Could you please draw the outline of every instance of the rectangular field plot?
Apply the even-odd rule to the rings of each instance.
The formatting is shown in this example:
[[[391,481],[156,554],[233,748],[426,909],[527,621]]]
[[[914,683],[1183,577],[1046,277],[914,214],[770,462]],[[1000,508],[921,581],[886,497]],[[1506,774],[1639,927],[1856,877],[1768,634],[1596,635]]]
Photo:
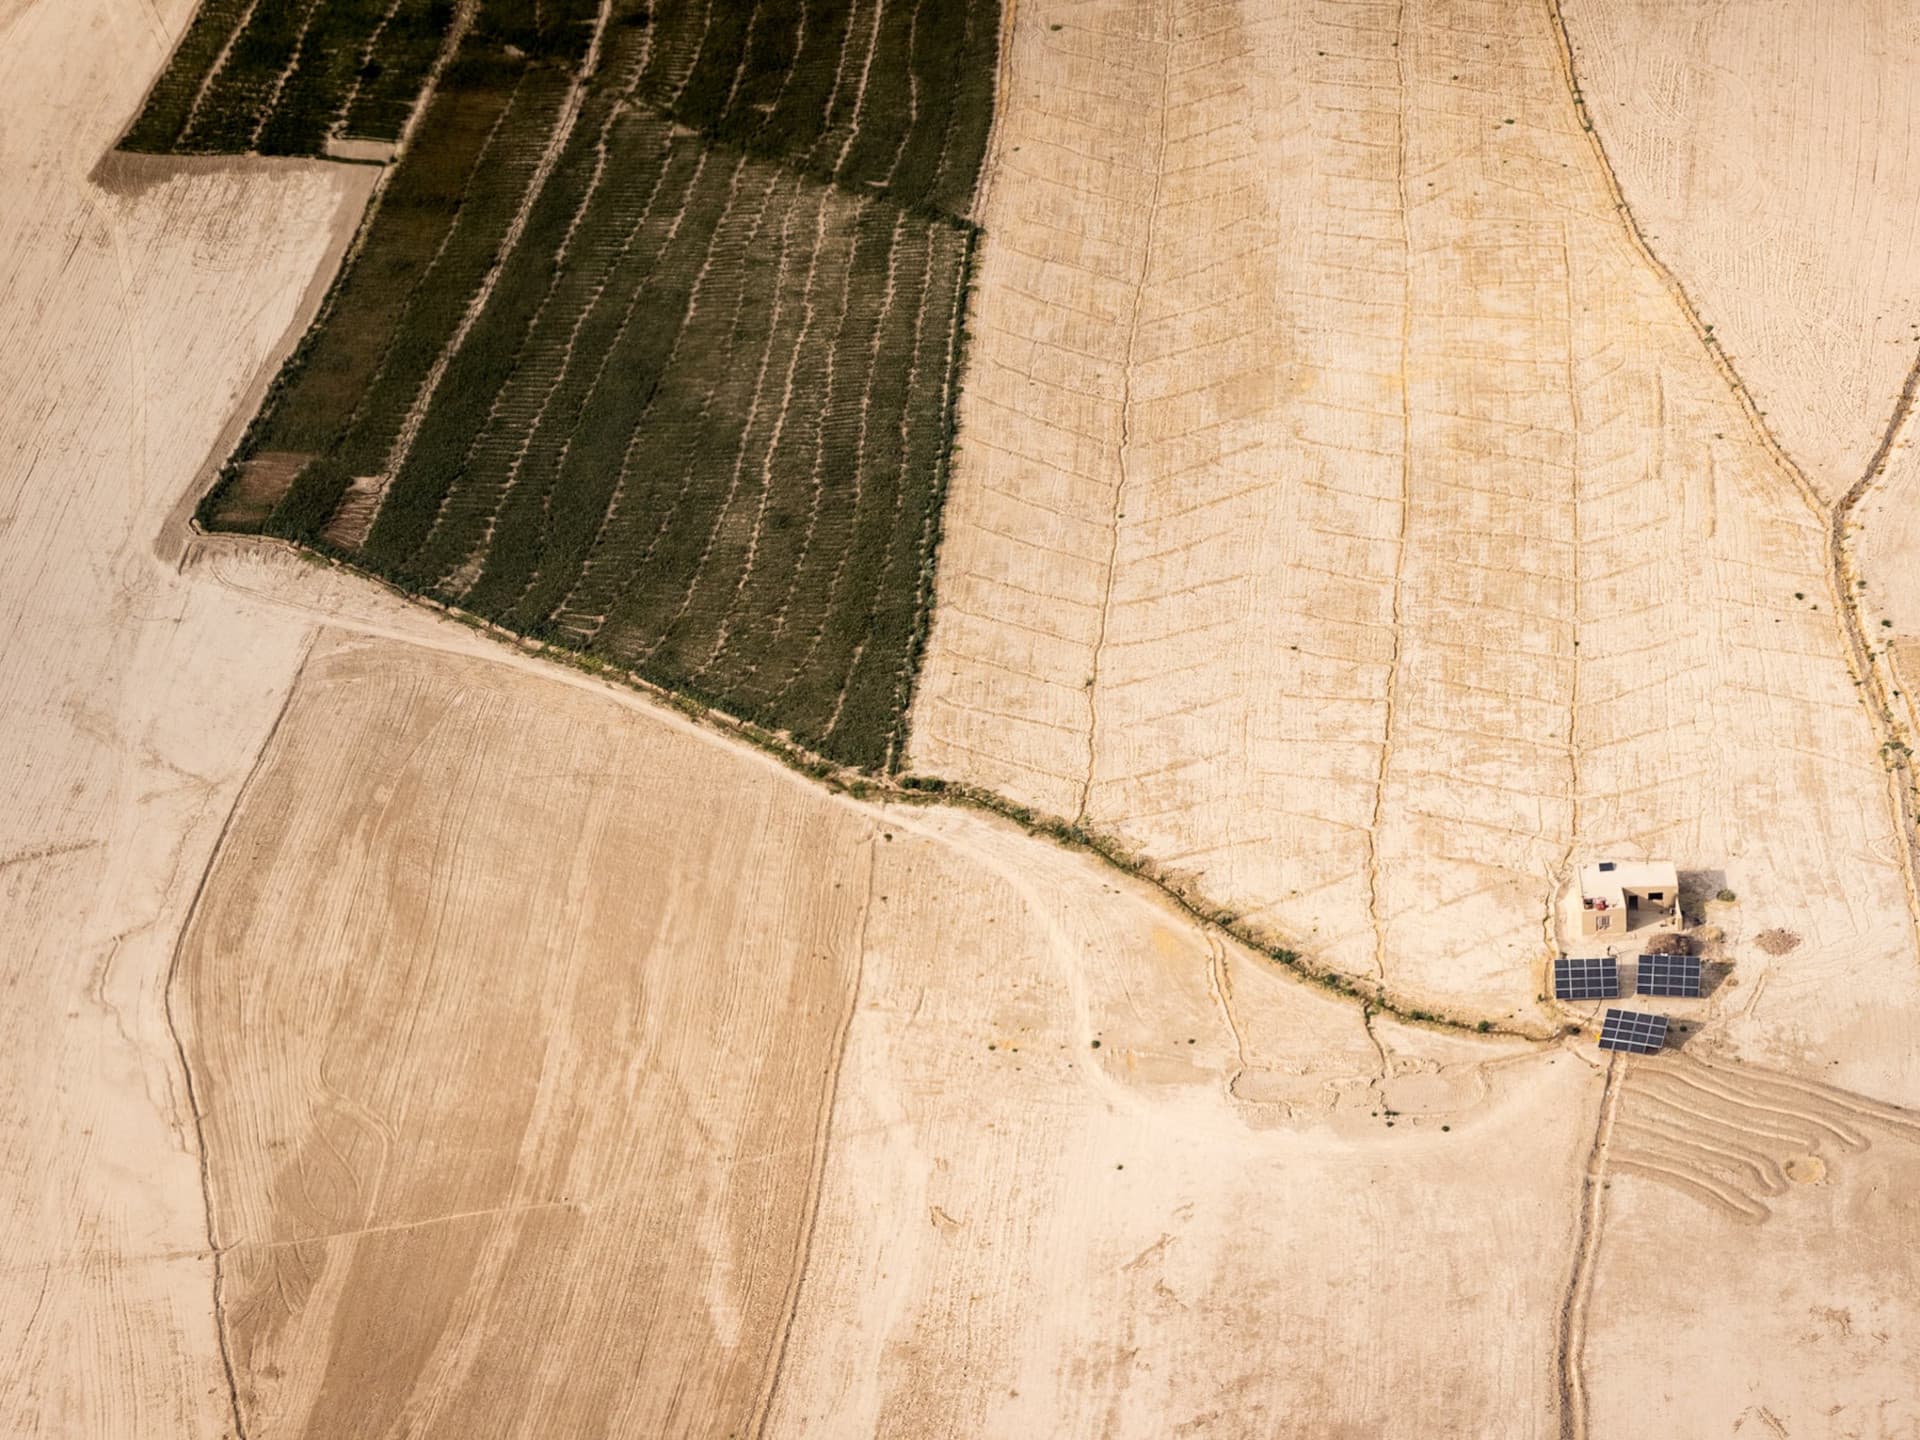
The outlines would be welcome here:
[[[577,63],[558,64],[500,42],[507,29],[488,0],[439,83],[328,306],[201,510],[205,524],[278,533],[340,554],[397,582],[551,643],[579,650],[777,729],[835,760],[877,768],[895,756],[925,619],[974,226],[966,219],[989,123],[998,13],[992,4],[826,5],[612,7],[568,32]]]
[[[122,144],[135,151],[182,153],[324,154],[329,141],[339,139],[396,141],[453,27],[454,4],[445,0],[205,0]],[[581,28],[580,4],[549,7],[557,24],[515,26],[514,35],[523,43],[536,34],[548,43],[562,43],[565,30]]]

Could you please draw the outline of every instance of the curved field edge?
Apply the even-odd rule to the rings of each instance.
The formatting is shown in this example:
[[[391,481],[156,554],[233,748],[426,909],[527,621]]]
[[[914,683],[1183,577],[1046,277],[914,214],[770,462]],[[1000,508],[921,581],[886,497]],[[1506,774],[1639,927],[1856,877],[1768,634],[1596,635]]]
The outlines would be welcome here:
[[[447,67],[326,305],[198,512],[207,527],[275,533],[543,641],[610,659],[722,709],[790,732],[834,759],[880,771],[895,762],[924,641],[975,233],[967,214],[990,121],[998,26],[996,5],[825,8],[812,27],[770,4],[717,21],[688,5],[605,5],[557,64],[508,46],[488,0]]]
[[[1912,774],[1911,755],[1892,700],[1899,690],[1889,651],[1884,669],[1870,639],[1862,594],[1867,582],[1859,578],[1849,536],[1855,511],[1887,469],[1891,451],[1910,421],[1920,387],[1920,354],[1908,370],[1861,475],[1830,500],[1776,434],[1742,374],[1701,315],[1698,301],[1655,249],[1629,203],[1603,137],[1595,126],[1579,76],[1573,43],[1560,0],[1543,0],[1552,22],[1558,57],[1574,106],[1630,242],[1670,294],[1773,463],[1826,532],[1826,583],[1846,650],[1847,665],[1874,736],[1887,777],[1887,798],[1901,837],[1901,871],[1910,918],[1920,928],[1920,791]]]
[[[1211,898],[1185,875],[1173,872],[1108,831],[1039,810],[988,788],[902,770],[878,773],[845,764],[800,743],[789,733],[772,729],[597,657],[541,642],[382,579],[341,558],[276,537],[235,535],[207,530],[197,520],[191,523],[202,544],[243,553],[255,546],[268,546],[313,564],[327,565],[382,587],[402,602],[436,613],[505,645],[605,684],[643,695],[695,724],[753,747],[826,790],[855,800],[920,809],[949,808],[981,812],[1012,823],[1028,835],[1095,858],[1130,879],[1147,885],[1206,930],[1220,933],[1295,978],[1356,1004],[1365,1016],[1384,1015],[1409,1026],[1433,1031],[1548,1042],[1582,1027],[1518,1023],[1510,1015],[1488,1015],[1406,994],[1389,983],[1367,981],[1322,963],[1308,950]]]
[[[988,1373],[1085,1350],[1044,1296],[1076,1294],[1081,1271],[1129,1302],[1163,1276],[1183,1291],[1244,1295],[1244,1277],[1159,1254],[1177,1222],[1186,1248],[1244,1244],[1246,1201],[1285,1173],[1331,1198],[1319,1226],[1364,1238],[1389,1233],[1340,1199],[1385,1161],[1425,1168],[1393,1205],[1417,1210],[1466,1145],[1528,1183],[1529,1199],[1482,1173],[1459,1200],[1509,1235],[1540,1237],[1535,1205],[1567,1177],[1590,1087],[1572,1057],[1390,1034],[1385,1043],[1437,1089],[1396,1128],[1372,1044],[1353,1011],[1249,969],[1145,895],[1118,890],[1077,857],[1039,852],[1002,826],[837,804],[637,708],[626,714],[480,655],[455,656],[324,634],[233,817],[183,941],[175,995],[202,1105],[222,1303],[244,1421],[251,1433],[352,1433],[376,1417],[415,1412],[435,1434],[543,1424],[594,1433],[669,1433],[690,1416],[731,1419],[742,1433],[809,1433],[820,1406],[910,1417],[1003,1403]],[[1029,1390],[1027,1434],[1112,1396],[1147,1423],[1173,1408],[1154,1387],[1065,1369]],[[1552,1279],[1527,1250],[1460,1219],[1446,1235],[1510,1269],[1544,1316]],[[1546,1325],[1529,1323],[1524,1342],[1539,1363],[1462,1377],[1515,1392],[1474,1409],[1545,1403]],[[1289,1275],[1352,1267],[1355,1243],[1280,1243],[1264,1229],[1253,1249]],[[1417,1372],[1432,1347],[1381,1354],[1365,1313],[1342,1311],[1341,1362]],[[966,1366],[886,1344],[904,1325],[947,1350],[986,1335],[1007,1358]],[[1217,1307],[1121,1306],[1170,1328],[1157,1347],[1224,1323]],[[840,1313],[849,1297],[884,1297],[876,1262],[910,1286],[911,1305]],[[835,1358],[867,1346],[877,1384],[843,1396]],[[1090,1229],[1076,1199],[1084,1173],[1124,1203]],[[1211,1176],[1197,1200],[1228,1228],[1184,1227],[1189,1176]],[[1382,1243],[1381,1261],[1439,1300],[1451,1271],[1397,1267]],[[1086,1232],[1054,1260],[1027,1217]],[[1195,1146],[1255,1169],[1238,1180],[1189,1159]],[[1270,1366],[1294,1413],[1317,1385]],[[989,1329],[951,1321],[970,1295],[997,1318]],[[1032,1284],[990,1285],[1012,1246]],[[1083,1317],[1088,1333],[1110,1333],[1105,1306]],[[1459,1299],[1499,1307],[1504,1283]],[[265,984],[247,957],[280,957]]]

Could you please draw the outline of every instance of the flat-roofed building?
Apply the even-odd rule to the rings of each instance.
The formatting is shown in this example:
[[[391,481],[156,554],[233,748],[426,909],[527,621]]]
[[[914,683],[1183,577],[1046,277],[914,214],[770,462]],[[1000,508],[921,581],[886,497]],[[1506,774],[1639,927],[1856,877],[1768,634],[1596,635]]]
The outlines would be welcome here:
[[[1600,860],[1582,867],[1566,901],[1570,931],[1582,938],[1607,939],[1645,930],[1677,931],[1683,926],[1677,868],[1672,862]]]

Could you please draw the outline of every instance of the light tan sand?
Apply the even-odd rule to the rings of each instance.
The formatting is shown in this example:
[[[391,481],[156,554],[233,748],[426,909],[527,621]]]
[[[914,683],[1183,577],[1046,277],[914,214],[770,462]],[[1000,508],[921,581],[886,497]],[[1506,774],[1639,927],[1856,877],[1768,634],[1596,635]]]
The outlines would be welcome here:
[[[1635,572],[1659,599],[1676,679],[1655,670],[1615,767],[1706,766],[1677,813],[1583,789],[1581,841],[1649,836],[1696,863],[1724,863],[1740,901],[1715,910],[1736,963],[1680,1063],[1726,1094],[1659,1111],[1661,1083],[1636,1070],[1609,1111],[1589,1046],[1539,1051],[1399,1027],[1288,981],[1099,866],[963,812],[870,810],[827,797],[757,756],[266,545],[190,540],[180,526],[192,476],[270,366],[363,195],[372,167],[214,165],[89,179],[186,16],[185,4],[1,2],[0,255],[0,719],[10,740],[0,830],[0,978],[6,983],[0,1433],[121,1440],[231,1432],[227,1355],[252,1440],[304,1433],[526,1434],[536,1409],[622,1434],[707,1433],[762,1412],[765,1435],[1585,1435],[1903,1432],[1915,1286],[1895,1252],[1913,1226],[1911,1121],[1855,1094],[1913,1100],[1911,949],[1897,903],[1897,853],[1845,698],[1811,705],[1836,654],[1813,533],[1731,443],[1707,467],[1656,449],[1694,565]],[[1260,202],[1323,267],[1287,303],[1331,304],[1330,161],[1367,147],[1281,126],[1297,89],[1275,57],[1331,59],[1382,12],[1323,10],[1319,45],[1258,33],[1256,104],[1212,136],[1224,155],[1247,125],[1295,168],[1236,164],[1275,195],[1285,179],[1320,209]],[[1254,633],[1225,713],[1327,727],[1293,759],[1304,804],[1322,804],[1356,709],[1302,701],[1278,641]],[[1373,385],[1255,305],[1274,277],[1257,251],[1244,288],[1247,366],[1278,347],[1288,424]],[[1683,447],[1719,405],[1653,321],[1600,308],[1622,374],[1653,353],[1675,427],[1617,436]],[[1306,502],[1268,479],[1325,445],[1316,485],[1371,483],[1348,448],[1266,436],[1244,462],[1266,533]],[[242,795],[171,993],[207,1125],[212,1218],[166,1001],[176,942],[236,795]],[[1393,979],[1456,997],[1459,976],[1391,909]],[[1725,596],[1801,584],[1821,614],[1780,602],[1778,643],[1753,648]],[[1281,407],[1264,380],[1202,387],[1186,424],[1211,454],[1206,415]],[[1024,17],[1013,77],[1058,36],[1090,44],[1104,8]],[[1422,563],[1533,531],[1486,503]],[[1181,15],[1214,36],[1188,83],[1233,76],[1233,11]],[[1485,616],[1429,587],[1396,643],[1414,658],[1430,624]],[[1397,873],[1415,807],[1382,800],[1382,876]],[[1042,203],[1066,235],[1113,218],[1062,194]],[[1582,664],[1577,735],[1611,714],[1590,689],[1619,675]],[[1341,119],[1324,79],[1314,121],[1365,141],[1379,122]],[[1477,802],[1447,759],[1421,762],[1468,816]],[[1396,679],[1396,713],[1439,703],[1413,668]],[[1436,343],[1428,386],[1484,374]],[[1597,1224],[1583,1226],[1581,1175],[1599,1135]],[[1485,159],[1436,179],[1496,199]],[[1483,256],[1466,276],[1490,306],[1508,269]],[[1767,1055],[1823,1087],[1730,1064],[1732,1053]],[[1286,865],[1314,862],[1313,836],[1282,829]],[[1575,276],[1607,294],[1604,245]],[[1772,928],[1804,937],[1775,956],[1757,943]],[[1235,797],[1209,814],[1273,819]],[[1228,674],[1204,648],[1193,686]],[[1026,249],[1065,241],[1004,223]],[[1580,610],[1583,655],[1607,639]],[[1531,145],[1560,133],[1528,112]]]
[[[983,848],[1004,889],[1065,932],[1045,947],[1002,917],[989,931],[932,902],[969,882],[952,860],[916,856],[873,926],[861,1007],[847,1045],[824,1192],[771,1432],[792,1435],[1432,1435],[1437,1395],[1458,1434],[1554,1435],[1554,1347],[1574,1216],[1527,1203],[1535,1185],[1570,1194],[1600,1093],[1597,1078],[1568,1054],[1497,1066],[1447,1056],[1394,1054],[1395,1077],[1360,1091],[1357,1076],[1377,1071],[1349,1011],[1309,1030],[1300,998],[1236,957],[1226,961],[1233,1008],[1220,1013],[1217,961],[1183,926],[1166,934],[1130,895],[1102,897],[1073,882],[1084,863]],[[1268,1010],[1286,1013],[1289,1030],[1268,1031]],[[971,831],[970,821],[942,818],[943,834]],[[1389,1128],[1388,1101],[1410,1107]]]
[[[1619,849],[1712,873],[1808,941],[1787,982],[1801,1036],[1745,1032],[1777,1057],[1919,1003],[1899,848],[1873,731],[1856,697],[1825,576],[1822,517],[1773,463],[1657,273],[1631,245],[1575,108],[1547,8],[1429,0],[1400,7],[1317,3],[1256,20],[1236,7],[1105,4],[1017,11],[990,190],[934,632],[915,716],[911,760],[1109,831],[1309,952],[1427,1002],[1502,1014],[1534,1003],[1555,883],[1572,859]],[[1920,1080],[1911,1060],[1880,1059],[1900,1073],[1865,1081],[1884,1092]]]
[[[1687,287],[1783,443],[1830,499],[1858,480],[1881,438],[1920,343],[1920,99],[1920,19],[1900,0],[1864,0],[1839,6],[1816,0],[1742,0],[1703,7],[1653,0],[1562,0],[1584,95],[1628,202],[1654,249]]]
[[[1222,1436],[1281,1421],[1414,1435],[1395,1397],[1437,1375],[1476,1434],[1550,1434],[1557,1307],[1572,1220],[1540,1218],[1538,1196],[1573,1186],[1600,1086],[1575,1057],[1393,1031],[1376,1050],[1356,1012],[1220,945],[1098,864],[965,814],[873,811],[831,798],[753,755],[509,667],[382,642],[322,639],[233,818],[181,954],[177,1000],[203,1118],[224,1311],[250,1435],[369,1434],[402,1413],[431,1435],[747,1433],[771,1394],[770,1434],[1163,1434],[1174,1423]],[[1383,1317],[1405,1309],[1505,1334],[1499,1362],[1434,1328],[1381,1345]],[[1446,1253],[1445,1265],[1402,1265],[1408,1242]],[[1284,1363],[1314,1336],[1315,1365]]]
[[[1914,563],[1920,555],[1920,451],[1909,440],[1894,448],[1882,481],[1868,491],[1856,509],[1852,543],[1860,577],[1868,582],[1861,599],[1869,634],[1881,646],[1891,639],[1920,637],[1920,566]]]
[[[1839,1091],[1758,1071],[1700,1067],[1681,1058],[1633,1067],[1611,1135],[1603,1236],[1598,1253],[1584,1355],[1591,1436],[1717,1435],[1901,1437],[1920,1431],[1920,1388],[1915,1387],[1913,1360],[1920,1324],[1920,1251],[1911,1243],[1920,1215],[1920,1113],[1895,1113]]]
[[[386,163],[394,157],[397,147],[391,142],[374,140],[337,137],[327,142],[326,153],[331,158],[354,162]]]
[[[814,1162],[871,907],[873,825],[789,778],[592,697],[502,667],[388,644],[322,641],[234,819],[181,953],[178,997],[203,1117],[224,1306],[250,1434],[376,1434],[402,1412],[418,1416],[419,1433],[468,1435],[721,1433],[750,1424],[803,1257]]]
[[[150,544],[241,395],[289,335],[309,279],[352,224],[371,172],[292,163],[241,169],[190,165],[135,192],[96,189],[88,175],[124,123],[190,7],[62,0],[0,14],[0,594],[0,719],[6,800],[0,804],[0,986],[6,997],[0,1059],[0,1265],[1,1433],[11,1436],[112,1437],[218,1435],[229,1417],[214,1327],[197,1161],[160,992],[173,944],[220,824],[292,675],[303,627],[175,583],[152,563]]]
[[[274,943],[246,949],[238,993],[208,987],[232,954],[193,949],[173,994],[207,1111],[221,1268],[245,1301],[271,1273],[300,1307],[235,1303],[223,1315],[253,1437],[332,1427],[344,1409],[475,1435],[565,1391],[582,1412],[626,1405],[627,1433],[656,1434],[664,1393],[580,1375],[578,1355],[633,1343],[636,1330],[595,1326],[647,1306],[706,1392],[754,1402],[763,1393],[770,1294],[824,1307],[866,1280],[876,1238],[977,1249],[982,1268],[919,1276],[904,1308],[883,1290],[848,1341],[933,1333],[1041,1229],[1064,1238],[1042,1271],[1004,1297],[1006,1375],[983,1365],[966,1386],[889,1348],[879,1413],[895,1428],[1002,1407],[1001,1382],[1026,1384],[1025,1410],[1078,1425],[1098,1394],[1127,1429],[1159,1430],[1161,1405],[1210,1389],[1202,1373],[1169,1389],[1112,1371],[1105,1390],[1071,1358],[1109,1340],[1107,1314],[1069,1316],[1118,1245],[1174,1233],[1167,1282],[1200,1317],[1185,1347],[1211,1343],[1262,1294],[1308,1294],[1350,1355],[1369,1349],[1380,1312],[1271,1244],[1231,1263],[1244,1208],[1324,1185],[1351,1247],[1388,1256],[1371,1217],[1429,1217],[1441,1160],[1483,1150],[1487,1175],[1442,1222],[1475,1257],[1464,1273],[1436,1267],[1422,1302],[1501,1323],[1515,1286],[1551,1292],[1568,1237],[1539,1230],[1518,1182],[1563,1183],[1583,1127],[1582,1076],[1565,1057],[1504,1065],[1501,1048],[1429,1057],[1425,1037],[1384,1034],[1393,1077],[1356,1014],[1213,946],[1096,867],[964,818],[875,819],[670,722],[578,718],[583,680],[531,681],[526,661],[462,674],[462,699],[427,693],[443,659],[328,641],[314,669],[380,657],[403,673],[287,714],[315,743],[360,741],[350,764],[292,764],[271,750],[231,835],[197,935],[267,926]],[[231,1424],[195,1129],[163,1002],[175,941],[222,822],[282,707],[317,619],[471,648],[475,638],[269,548],[183,541],[180,498],[243,391],[264,381],[306,284],[362,192],[364,171],[196,166],[187,179],[98,191],[86,179],[161,51],[138,49],[145,11],[102,4],[36,9],[14,29],[8,101],[31,102],[44,130],[7,124],[7,178],[34,204],[11,210],[6,283],[6,714],[12,749],[5,899],[9,999],[8,1291],[0,1429],[18,1435],[129,1437],[219,1434]],[[587,893],[622,851],[579,839],[575,791],[612,837],[648,836],[653,863],[626,868],[592,931],[617,947],[653,884],[676,886],[653,951],[666,980],[713,983],[677,1026],[650,1008],[638,935],[615,967],[529,939],[553,968],[509,970],[484,990],[456,963],[423,975],[411,942],[296,981],[299,943],[367,941],[378,918],[414,915],[412,883],[452,886],[474,942],[511,942],[517,897],[502,877],[575,866]],[[879,1089],[849,1103],[902,1108],[886,1169],[869,1172],[834,1147],[873,1141],[855,1126],[813,1137],[822,1077],[791,1077],[824,1053],[807,1027],[842,1018],[839,971],[767,940],[815,914],[823,941],[846,938],[828,880],[773,903],[775,866],[828,858],[852,836],[873,851],[873,881],[921,908],[926,923],[878,918],[869,947],[877,1003],[854,1017],[851,1041]],[[407,734],[423,738],[410,761],[512,780],[518,803],[495,807],[478,779],[457,807],[467,838],[396,872],[365,868],[394,831],[315,834],[300,886],[246,846],[262,797],[284,782],[304,798],[279,818],[309,828]],[[1107,1159],[1053,1148],[1063,1125],[1118,1141],[1107,1105],[1133,1092],[1149,1136],[1195,1125],[1196,1152],[1241,1174],[1222,1188],[1140,1152],[1125,1221],[1108,1230],[1086,1173]],[[1231,1433],[1241,1406],[1373,1417],[1387,1392],[1351,1363],[1344,1381],[1249,1356],[1244,1400],[1206,1396],[1216,1432]],[[1552,1326],[1536,1321],[1511,1337],[1514,1359],[1461,1376],[1463,1409],[1503,1433],[1535,1433],[1552,1372]],[[704,1124],[715,1138],[738,1101],[731,1143],[644,1192],[662,1228],[636,1236],[596,1219],[598,1202]],[[378,1053],[357,1043],[385,981],[488,1020]],[[524,742],[573,726],[582,757],[646,785],[712,783],[695,801],[631,808]],[[618,1125],[629,1071],[607,1069],[606,1026],[653,1025],[685,1099],[640,1094]],[[792,1186],[753,1189],[753,1170],[787,1181],[817,1152],[838,1176],[818,1200],[820,1263],[793,1298]],[[835,1331],[809,1321],[776,1397],[785,1417],[836,1404]],[[361,1214],[426,1220],[463,1184],[491,1205],[558,1205],[316,1244],[303,1238]],[[786,1234],[748,1235],[765,1273],[725,1270],[727,1195]],[[763,1040],[735,1043],[768,1019],[768,965],[784,952],[807,977]],[[389,1081],[395,1128],[355,1131],[342,1092]],[[331,1189],[333,1152],[365,1171],[386,1142],[383,1193]],[[332,904],[325,929],[271,933],[275,902]],[[593,1273],[591,1244],[649,1270],[625,1290]],[[1071,1035],[1043,1073],[1051,1109],[1024,1077],[1041,1035]],[[971,1058],[977,1090],[923,1069],[947,1045]],[[1401,1089],[1434,1112],[1388,1130],[1376,1111]],[[803,821],[743,847],[765,806]],[[357,897],[317,882],[324,861],[374,887]],[[969,1188],[991,1177],[1004,1218],[991,1225]],[[1011,1145],[982,1150],[976,1119],[994,1112]],[[397,787],[388,816],[448,798]],[[527,1103],[524,1129],[465,1123]],[[981,1177],[942,1181],[966,1139]],[[406,1412],[395,1398],[419,1385],[447,1408]],[[1427,1362],[1413,1350],[1365,1370],[1384,1377]],[[444,1289],[447,1266],[472,1253],[471,1286]],[[246,1026],[220,1025],[219,1001],[246,1005]],[[1363,1219],[1347,1219],[1347,1185],[1367,1190]],[[721,854],[686,845],[697,816]],[[918,1034],[944,1014],[980,1027]],[[752,1089],[755,1063],[792,1081]],[[1523,1221],[1531,1251],[1500,1254]],[[918,1065],[924,1102],[899,1090]],[[748,1150],[771,1122],[782,1145]]]

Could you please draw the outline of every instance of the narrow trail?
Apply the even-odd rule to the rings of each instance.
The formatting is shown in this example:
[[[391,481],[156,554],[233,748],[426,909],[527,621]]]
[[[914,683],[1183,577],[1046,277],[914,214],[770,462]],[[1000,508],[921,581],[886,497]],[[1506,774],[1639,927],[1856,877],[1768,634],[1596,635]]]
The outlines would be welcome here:
[[[1555,900],[1574,877],[1574,862],[1582,827],[1582,782],[1579,721],[1582,671],[1578,647],[1582,631],[1583,549],[1580,440],[1583,417],[1577,380],[1574,335],[1576,308],[1574,290],[1576,273],[1567,226],[1561,222],[1561,246],[1563,317],[1567,341],[1564,382],[1567,388],[1570,420],[1572,493],[1570,512],[1572,538],[1571,561],[1573,647],[1568,662],[1568,693],[1566,733],[1568,822],[1566,843],[1555,871],[1550,875],[1542,923],[1544,946],[1550,954],[1558,949]]]
[[[1398,350],[1398,380],[1400,429],[1399,524],[1395,537],[1390,607],[1390,638],[1384,689],[1379,753],[1374,776],[1371,816],[1366,831],[1368,917],[1373,934],[1375,980],[1384,984],[1389,943],[1387,920],[1382,907],[1382,865],[1379,849],[1386,808],[1386,793],[1393,762],[1405,633],[1403,610],[1407,545],[1412,520],[1414,448],[1410,369],[1415,298],[1413,272],[1414,245],[1408,189],[1408,89],[1406,51],[1405,0],[1395,10],[1393,42],[1397,103],[1394,145],[1402,264]]]
[[[225,1306],[223,1246],[218,1236],[202,1106],[175,1008],[175,991],[182,957],[209,879],[224,850],[232,823],[265,763],[292,703],[322,630],[317,626],[309,637],[287,686],[286,695],[222,821],[181,923],[161,986],[163,1015],[174,1046],[192,1120],[212,1274],[211,1283],[214,1324],[237,1440],[249,1440],[231,1350]]]
[[[1224,1086],[1225,1092],[1230,1099],[1237,1099],[1237,1084],[1251,1064],[1244,1032],[1234,1004],[1231,977],[1227,964],[1226,950],[1218,936],[1210,934],[1205,937],[1209,951],[1208,972],[1209,989],[1220,1009],[1224,1021],[1235,1045],[1236,1063],[1228,1074]]]
[[[1910,372],[1880,442],[1861,477],[1837,500],[1829,504],[1774,436],[1745,382],[1703,322],[1692,296],[1652,249],[1628,203],[1585,100],[1574,63],[1571,38],[1558,0],[1544,0],[1565,85],[1629,244],[1670,295],[1743,412],[1751,431],[1827,537],[1826,580],[1831,604],[1886,772],[1888,801],[1901,836],[1902,872],[1911,925],[1920,933],[1920,846],[1911,781],[1886,677],[1876,664],[1858,605],[1859,588],[1845,538],[1851,513],[1885,467],[1887,456],[1912,417],[1920,385],[1920,356]]]
[[[1587,1401],[1582,1370],[1588,1306],[1604,1217],[1605,1178],[1612,1136],[1627,1062],[1617,1053],[1610,1056],[1595,1134],[1585,1172],[1575,1249],[1566,1292],[1561,1308],[1556,1357],[1560,1440],[1587,1440]]]

